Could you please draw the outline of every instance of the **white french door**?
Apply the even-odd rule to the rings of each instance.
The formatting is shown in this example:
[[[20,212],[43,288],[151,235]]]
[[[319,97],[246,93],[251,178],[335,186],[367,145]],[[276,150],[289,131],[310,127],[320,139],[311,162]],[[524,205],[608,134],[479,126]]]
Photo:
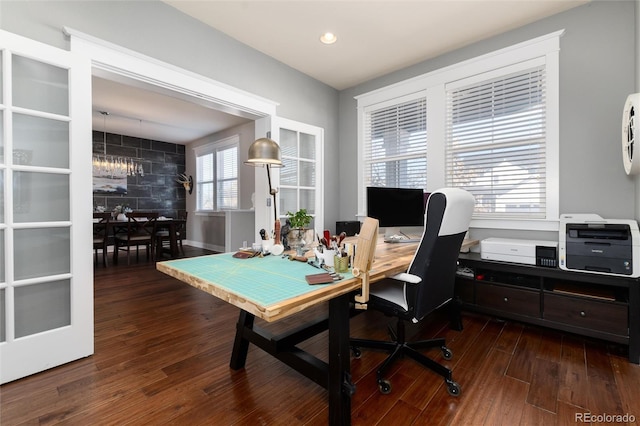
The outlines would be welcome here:
[[[93,354],[93,266],[91,248],[91,61],[69,52],[0,30],[0,383],[4,383]]]
[[[287,211],[294,212],[302,208],[306,209],[313,217],[313,228],[320,233],[324,228],[324,129],[319,127],[275,116],[271,116],[256,120],[256,139],[268,135],[280,145],[284,168],[271,168],[272,186],[278,189],[277,198],[277,213],[279,218],[285,220]],[[255,215],[255,221],[256,231],[260,229],[272,229],[274,221],[266,175],[265,171],[258,168],[255,174],[255,192],[256,196]]]
[[[278,215],[284,220],[288,211],[295,212],[301,209],[306,209],[307,213],[314,217],[312,225],[320,233],[324,228],[324,191],[323,166],[324,152],[323,129],[318,127],[278,117],[272,119],[272,134],[280,146],[284,167],[279,170],[279,194]]]

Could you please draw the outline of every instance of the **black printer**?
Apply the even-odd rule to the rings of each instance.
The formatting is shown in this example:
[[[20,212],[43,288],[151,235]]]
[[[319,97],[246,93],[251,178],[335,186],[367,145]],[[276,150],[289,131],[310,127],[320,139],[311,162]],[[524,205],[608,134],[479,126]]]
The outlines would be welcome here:
[[[635,278],[640,276],[640,254],[638,245],[640,241],[637,222],[632,220],[604,219],[595,214],[566,214],[560,216],[559,243],[559,263],[561,269],[586,272],[626,276]]]

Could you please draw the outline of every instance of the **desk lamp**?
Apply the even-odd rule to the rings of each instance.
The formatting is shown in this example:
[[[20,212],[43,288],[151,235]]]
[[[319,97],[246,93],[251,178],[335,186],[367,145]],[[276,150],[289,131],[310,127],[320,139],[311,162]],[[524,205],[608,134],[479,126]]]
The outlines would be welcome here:
[[[275,167],[279,168],[284,167],[281,158],[281,153],[279,145],[273,140],[268,137],[264,138],[260,138],[253,142],[248,151],[248,159],[245,164],[257,167],[266,167],[269,189],[270,194],[273,196],[273,205],[275,221],[274,232],[275,230],[275,244],[280,246],[280,231],[281,223],[277,216],[276,203],[276,195],[278,190],[272,187],[270,172],[270,168]]]

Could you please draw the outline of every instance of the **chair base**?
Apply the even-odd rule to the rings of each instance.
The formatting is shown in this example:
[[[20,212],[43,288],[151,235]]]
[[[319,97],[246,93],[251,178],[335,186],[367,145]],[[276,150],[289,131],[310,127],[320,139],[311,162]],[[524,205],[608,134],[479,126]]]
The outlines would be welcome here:
[[[437,347],[441,349],[444,359],[451,359],[452,353],[446,346],[444,338],[438,338],[425,340],[414,342],[407,342],[405,339],[405,321],[398,319],[396,330],[390,329],[393,341],[378,341],[362,339],[350,339],[350,345],[356,358],[360,357],[360,347],[382,350],[389,352],[390,354],[380,366],[377,371],[377,382],[382,393],[387,394],[391,392],[391,386],[390,381],[384,378],[384,373],[395,360],[405,356],[409,357],[443,377],[449,394],[457,397],[460,393],[460,386],[452,378],[452,372],[451,370],[419,352],[421,350]]]

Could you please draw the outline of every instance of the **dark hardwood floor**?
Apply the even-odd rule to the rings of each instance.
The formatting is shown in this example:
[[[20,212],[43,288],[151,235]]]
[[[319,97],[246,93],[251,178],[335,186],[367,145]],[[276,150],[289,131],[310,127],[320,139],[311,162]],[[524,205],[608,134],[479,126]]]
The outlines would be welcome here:
[[[228,367],[238,309],[196,289],[160,273],[141,257],[141,263],[95,268],[95,355],[0,387],[1,426],[27,424],[110,425],[327,425],[327,395],[324,389],[252,346],[245,370],[233,371]],[[445,336],[455,356],[445,363],[453,368],[455,380],[460,383],[463,392],[458,398],[449,396],[441,378],[406,358],[395,364],[389,374],[393,389],[390,395],[379,394],[375,380],[375,368],[385,355],[367,350],[360,359],[352,359],[352,375],[358,389],[352,399],[352,425],[566,425],[588,423],[587,416],[632,416],[634,422],[615,417],[602,418],[591,424],[640,424],[640,367],[626,361],[626,347],[465,312],[463,332],[450,331],[444,318],[437,317],[409,331],[422,337]],[[385,338],[387,318],[368,311],[351,320],[352,336]],[[270,324],[256,324],[273,330],[289,327],[318,314],[321,308]],[[326,334],[321,334],[300,346],[326,360]],[[204,254],[202,250],[186,247],[189,256]],[[439,361],[438,349],[430,352]]]

